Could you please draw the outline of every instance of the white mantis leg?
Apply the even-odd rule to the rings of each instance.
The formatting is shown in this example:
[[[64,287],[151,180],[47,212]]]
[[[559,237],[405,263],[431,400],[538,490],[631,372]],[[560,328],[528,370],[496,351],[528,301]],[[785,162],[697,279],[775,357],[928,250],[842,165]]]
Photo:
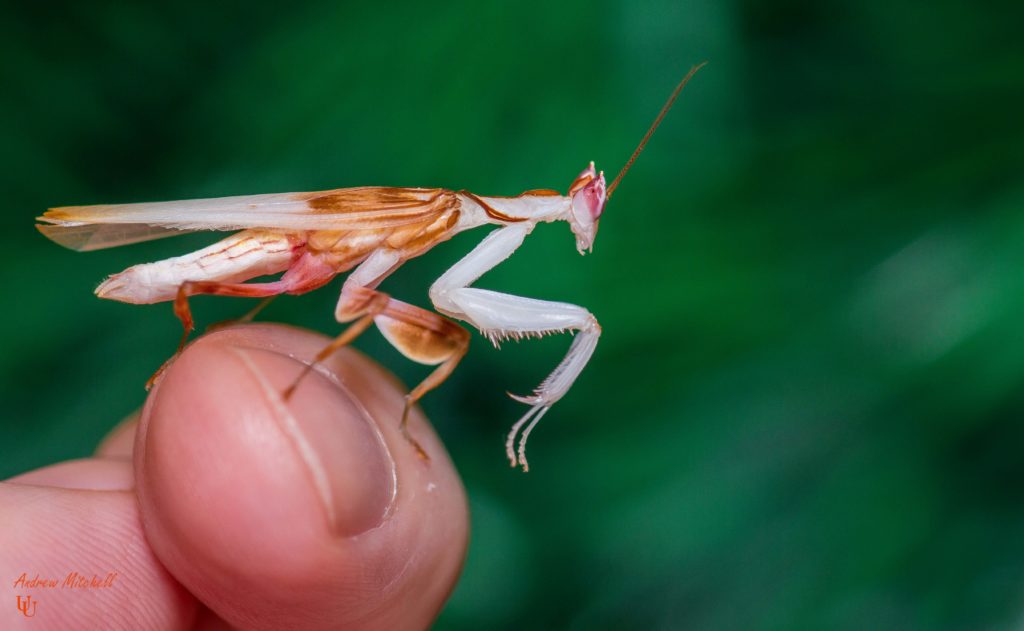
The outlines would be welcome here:
[[[348,275],[343,285],[342,292],[336,307],[335,316],[337,321],[343,323],[352,321],[359,316],[359,299],[356,295],[361,288],[374,289],[402,263],[400,255],[395,249],[378,249]]]
[[[351,322],[345,331],[318,353],[313,360],[285,392],[286,399],[292,394],[302,378],[309,373],[312,367],[355,339],[374,323],[387,340],[406,357],[420,364],[437,366],[424,380],[407,394],[399,428],[403,435],[424,459],[428,458],[427,453],[411,435],[407,426],[409,411],[426,393],[440,385],[452,372],[466,352],[470,337],[468,331],[445,317],[395,299],[375,288],[402,263],[399,251],[382,249],[375,252],[346,278],[335,316],[339,322]]]
[[[526,397],[512,396],[515,400],[531,405],[531,409],[513,426],[506,443],[507,452],[512,466],[519,464],[528,469],[525,453],[526,441],[534,426],[553,404],[565,395],[588,362],[596,347],[601,330],[596,319],[584,308],[565,303],[543,301],[474,288],[458,288],[450,291],[449,298],[463,310],[465,320],[478,328],[494,342],[509,338],[518,338],[570,331],[578,331],[564,359],[531,395]],[[525,425],[516,455],[512,449],[516,434]]]
[[[374,315],[370,311],[379,311],[387,301],[387,296],[372,290],[384,280],[402,261],[395,250],[382,249],[376,251],[351,272],[345,281],[335,314],[337,321],[341,323],[356,321],[326,347],[320,351],[287,388],[283,392],[283,398],[287,400],[292,396],[300,384],[316,366],[340,348],[346,345],[356,338],[372,324]]]
[[[539,300],[468,287],[482,275],[512,254],[532,228],[530,224],[514,224],[491,233],[468,255],[454,266],[431,287],[430,296],[439,311],[472,324],[495,343],[508,338],[517,339],[573,330],[578,333],[564,359],[530,396],[513,398],[532,407],[513,427],[505,444],[511,465],[520,464],[524,470],[529,470],[525,455],[526,441],[534,426],[553,404],[566,394],[593,354],[601,331],[596,318],[585,308],[566,303]],[[513,451],[516,435],[522,430],[517,451]]]

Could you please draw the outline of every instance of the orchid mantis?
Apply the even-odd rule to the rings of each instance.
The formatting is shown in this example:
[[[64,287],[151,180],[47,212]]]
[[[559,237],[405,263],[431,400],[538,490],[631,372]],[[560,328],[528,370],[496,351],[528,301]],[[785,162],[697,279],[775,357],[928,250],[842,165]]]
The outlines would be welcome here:
[[[437,188],[363,187],[308,193],[267,194],[186,201],[52,208],[39,218],[38,230],[57,243],[81,251],[113,247],[199,230],[237,231],[215,244],[192,253],[152,263],[136,265],[109,277],[94,291],[98,297],[136,304],[170,301],[185,330],[179,353],[194,325],[187,298],[202,294],[265,298],[286,294],[301,294],[323,286],[340,273],[352,270],[344,283],[335,312],[336,321],[351,325],[315,357],[318,363],[375,324],[387,340],[410,360],[437,367],[408,394],[399,427],[422,457],[426,455],[406,429],[409,408],[448,377],[468,350],[469,332],[452,320],[469,323],[496,345],[503,340],[574,331],[575,337],[564,359],[530,396],[511,396],[530,407],[509,432],[505,446],[510,464],[528,470],[525,448],[530,433],[547,411],[566,394],[593,354],[602,331],[596,318],[584,307],[505,294],[472,286],[482,275],[512,255],[539,223],[567,221],[581,255],[592,248],[605,204],[687,82],[703,64],[699,64],[681,80],[625,166],[609,187],[592,162],[572,182],[565,196],[553,190],[531,190],[514,197],[486,196]],[[486,225],[498,227],[430,286],[429,298],[440,315],[393,298],[376,288],[400,266],[460,232]],[[251,278],[284,272],[275,281],[246,283]],[[312,367],[312,363],[283,394],[286,399]]]

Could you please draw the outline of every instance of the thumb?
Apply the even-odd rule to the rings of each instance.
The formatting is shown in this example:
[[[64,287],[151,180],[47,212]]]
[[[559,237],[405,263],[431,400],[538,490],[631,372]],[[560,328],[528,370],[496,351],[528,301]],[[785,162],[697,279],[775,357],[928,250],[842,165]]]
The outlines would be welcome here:
[[[146,403],[134,451],[137,486],[145,531],[153,550],[172,574],[215,613],[233,625],[255,629],[296,628],[399,629],[428,627],[458,578],[467,543],[468,519],[464,489],[440,442],[417,411],[410,415],[410,430],[431,457],[423,461],[398,430],[404,391],[380,368],[351,349],[344,349],[307,377],[287,402],[280,394],[329,340],[307,332],[278,326],[256,325],[223,330],[199,339],[170,366]]]

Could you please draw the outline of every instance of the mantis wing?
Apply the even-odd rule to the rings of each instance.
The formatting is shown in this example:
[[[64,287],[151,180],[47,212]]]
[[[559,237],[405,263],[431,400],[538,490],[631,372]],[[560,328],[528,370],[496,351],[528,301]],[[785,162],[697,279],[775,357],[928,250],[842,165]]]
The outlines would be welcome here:
[[[37,224],[37,229],[51,240],[67,248],[79,251],[88,251],[108,248],[183,234],[192,231],[160,227],[147,224],[91,224],[69,225]]]
[[[64,246],[78,250],[92,250],[134,243],[199,230],[235,230],[258,228],[292,231],[323,230],[373,230],[399,227],[428,220],[458,205],[457,194],[443,189],[384,187],[359,187],[308,193],[266,194],[182,201],[52,208],[38,218],[37,228],[47,237]]]

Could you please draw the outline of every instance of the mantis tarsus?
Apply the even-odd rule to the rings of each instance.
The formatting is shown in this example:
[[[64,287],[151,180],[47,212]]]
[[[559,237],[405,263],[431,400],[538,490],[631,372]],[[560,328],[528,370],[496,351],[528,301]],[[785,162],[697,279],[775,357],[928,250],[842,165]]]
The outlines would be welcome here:
[[[199,230],[238,231],[208,247],[182,256],[131,267],[106,279],[96,290],[98,297],[138,304],[172,301],[185,330],[179,353],[194,325],[187,297],[200,294],[258,297],[305,293],[324,285],[338,274],[350,270],[335,311],[337,321],[352,324],[315,358],[318,363],[375,323],[386,339],[410,360],[437,367],[407,395],[400,429],[423,457],[427,457],[405,427],[409,410],[423,395],[444,382],[467,351],[470,333],[452,320],[461,320],[473,326],[493,342],[571,331],[577,333],[566,356],[531,395],[512,397],[531,407],[511,428],[505,445],[509,462],[528,470],[525,448],[529,434],[551,406],[566,394],[594,352],[601,330],[596,318],[584,307],[511,295],[472,287],[479,277],[509,257],[540,222],[568,221],[581,254],[591,249],[605,204],[689,79],[705,64],[692,67],[675,89],[626,164],[607,190],[603,172],[596,173],[593,162],[574,179],[566,195],[548,189],[527,191],[515,197],[484,196],[438,188],[360,187],[309,193],[268,194],[185,201],[52,208],[39,218],[38,230],[57,243],[81,251],[112,247]],[[483,225],[499,226],[430,286],[429,298],[440,315],[397,300],[376,289],[397,267],[459,233]],[[283,272],[278,281],[245,283],[258,276]],[[311,366],[283,393],[287,399]]]

